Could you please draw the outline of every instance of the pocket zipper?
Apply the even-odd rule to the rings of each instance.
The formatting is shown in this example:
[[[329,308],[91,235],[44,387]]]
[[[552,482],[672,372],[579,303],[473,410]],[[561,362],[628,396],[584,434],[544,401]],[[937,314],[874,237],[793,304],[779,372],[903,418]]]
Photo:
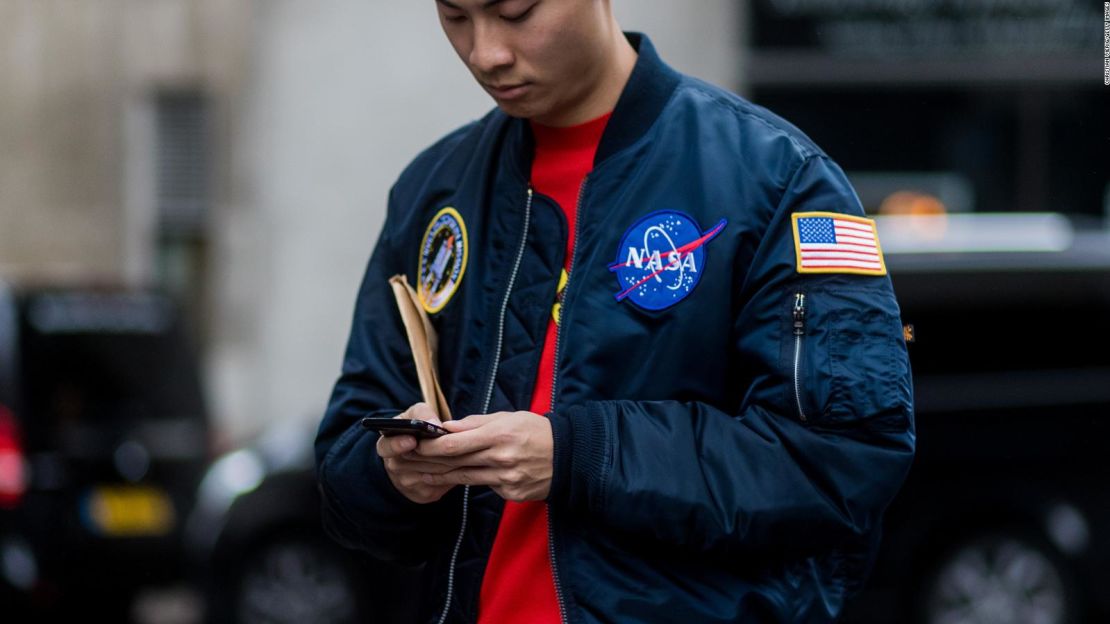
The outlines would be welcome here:
[[[805,332],[806,312],[805,293],[798,292],[795,296],[793,311],[793,334],[795,340],[793,382],[798,415],[803,422],[808,421],[804,410],[801,397],[800,365],[802,342]]]

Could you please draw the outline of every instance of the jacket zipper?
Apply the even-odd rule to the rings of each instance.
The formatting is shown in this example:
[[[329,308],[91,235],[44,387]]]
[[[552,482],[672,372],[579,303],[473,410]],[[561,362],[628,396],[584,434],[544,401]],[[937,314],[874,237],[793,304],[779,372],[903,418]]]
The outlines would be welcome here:
[[[499,313],[498,332],[491,373],[482,405],[480,413],[486,413],[490,405],[504,339],[504,327],[508,304],[522,260],[526,245],[533,199],[533,189],[529,184],[525,209],[523,231]],[[444,624],[448,615],[454,589],[455,567],[467,525],[468,513],[469,485],[464,487],[461,525],[450,561],[448,576],[448,583],[445,604],[437,624]]]
[[[581,221],[582,199],[589,181],[589,173],[583,179],[576,202],[575,213],[574,240],[572,247],[570,262],[567,272],[567,281],[564,287],[562,304],[556,329],[555,346],[553,358],[550,409],[554,411],[556,403],[559,363],[559,358],[561,351],[562,325],[566,322],[570,288],[576,259],[579,240],[578,232]],[[564,623],[568,621],[566,608],[557,566],[553,522],[550,506],[547,506],[548,520],[549,556],[552,568],[552,573],[560,615],[560,621]]]
[[[795,296],[793,311],[793,334],[795,339],[793,380],[794,392],[798,413],[801,421],[806,422],[807,418],[803,406],[801,395],[801,388],[800,371],[802,342],[805,334],[806,312],[805,293],[798,292]]]

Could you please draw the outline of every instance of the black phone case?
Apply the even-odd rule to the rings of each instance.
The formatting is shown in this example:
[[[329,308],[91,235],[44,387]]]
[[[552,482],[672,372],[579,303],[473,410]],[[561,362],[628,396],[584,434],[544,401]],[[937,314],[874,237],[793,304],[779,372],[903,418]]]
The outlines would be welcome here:
[[[377,431],[386,436],[393,435],[413,435],[419,438],[434,438],[448,433],[445,429],[427,421],[387,418],[378,418],[366,417],[361,420],[361,424],[364,428]]]

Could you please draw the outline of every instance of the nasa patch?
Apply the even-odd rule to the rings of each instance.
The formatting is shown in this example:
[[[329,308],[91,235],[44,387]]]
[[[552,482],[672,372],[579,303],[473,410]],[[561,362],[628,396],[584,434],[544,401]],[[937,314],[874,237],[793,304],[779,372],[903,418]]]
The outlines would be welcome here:
[[[643,309],[657,311],[674,305],[690,295],[700,281],[705,267],[706,245],[725,228],[728,220],[722,219],[711,229],[703,231],[692,217],[682,212],[665,210],[647,215],[628,229],[622,238],[615,261],[608,268],[616,274],[619,289],[615,296],[618,301],[630,301]]]
[[[418,294],[422,304],[428,313],[435,313],[441,310],[450,300],[458,288],[466,269],[468,248],[467,234],[464,222],[460,214],[453,207],[445,207],[435,215],[425,232],[420,252]]]

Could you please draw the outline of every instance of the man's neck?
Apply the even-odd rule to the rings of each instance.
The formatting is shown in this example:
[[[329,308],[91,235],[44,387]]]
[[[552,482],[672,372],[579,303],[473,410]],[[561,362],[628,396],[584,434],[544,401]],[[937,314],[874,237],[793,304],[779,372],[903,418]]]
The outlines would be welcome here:
[[[554,119],[533,119],[533,121],[549,127],[566,127],[582,124],[613,111],[633,71],[638,56],[636,51],[615,22],[613,22],[613,42],[606,59],[599,65],[604,68],[597,84],[570,114]]]
[[[612,111],[615,107],[621,95],[631,76],[638,58],[638,54],[618,26],[614,22],[615,36],[615,45],[613,69],[612,89],[603,111],[587,118],[592,119],[602,114]]]

